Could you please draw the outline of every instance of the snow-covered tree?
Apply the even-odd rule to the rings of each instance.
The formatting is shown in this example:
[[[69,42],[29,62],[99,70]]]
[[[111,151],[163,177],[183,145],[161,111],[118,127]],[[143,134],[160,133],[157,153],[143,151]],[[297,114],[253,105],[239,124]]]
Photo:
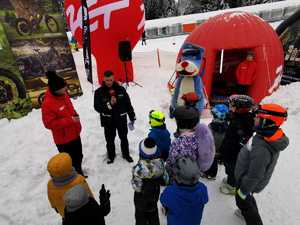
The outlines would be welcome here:
[[[178,0],[177,3],[177,9],[178,15],[182,15],[189,14],[189,13],[192,9],[192,0]]]
[[[176,11],[175,2],[174,0],[144,0],[145,9],[146,13],[146,18],[147,20],[151,19],[155,19],[163,17],[173,16],[176,15]]]

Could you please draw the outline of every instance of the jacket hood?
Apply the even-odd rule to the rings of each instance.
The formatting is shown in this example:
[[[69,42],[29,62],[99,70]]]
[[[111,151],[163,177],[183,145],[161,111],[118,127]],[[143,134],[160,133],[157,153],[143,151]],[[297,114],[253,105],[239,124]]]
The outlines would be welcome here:
[[[57,177],[55,178],[61,177],[65,177],[71,175],[73,170],[72,165],[72,160],[69,154],[67,153],[60,153],[56,155],[49,160],[47,168],[49,173],[52,177]]]
[[[269,142],[268,143],[272,146],[275,151],[279,152],[285,150],[289,144],[289,140],[287,136],[283,135],[282,137],[275,141]]]
[[[191,206],[199,205],[200,202],[204,203],[206,202],[203,195],[203,190],[206,189],[205,185],[199,182],[193,186],[179,185],[175,182],[174,185],[177,186],[180,191],[178,191],[177,196],[177,198],[179,198],[181,203],[184,204]]]

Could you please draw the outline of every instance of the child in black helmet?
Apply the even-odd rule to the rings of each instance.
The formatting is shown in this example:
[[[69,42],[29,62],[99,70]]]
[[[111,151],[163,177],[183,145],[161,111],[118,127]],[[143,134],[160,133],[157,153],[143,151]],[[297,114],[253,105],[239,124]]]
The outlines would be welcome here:
[[[200,117],[200,113],[197,108],[196,106],[200,99],[196,93],[194,92],[189,92],[187,93],[186,93],[181,97],[184,102],[184,106],[187,108],[192,108],[193,110],[198,112],[199,119]],[[179,129],[177,125],[177,129],[175,133],[174,132],[174,137],[176,138],[180,136]],[[173,116],[175,116],[174,113],[176,109],[175,109],[173,113]]]
[[[209,169],[213,161],[215,153],[215,149],[213,137],[211,132],[209,128],[205,124],[199,123],[200,119],[200,115],[197,109],[190,107],[184,106],[180,106],[175,109],[174,114],[176,122],[178,129],[179,136],[172,143],[170,149],[169,156],[166,162],[166,168],[168,171],[169,175],[173,175],[176,164],[177,159],[183,156],[189,156],[191,159],[196,161],[198,165],[201,172],[203,172]]]
[[[225,173],[227,174],[227,178],[224,178],[220,187],[220,191],[225,194],[235,195],[235,186],[234,171],[236,163],[237,158],[241,148],[245,145],[253,133],[254,119],[254,113],[252,112],[252,108],[254,103],[252,98],[246,95],[232,95],[229,99],[229,107],[230,111],[229,118],[229,125],[226,131],[225,136],[220,148],[221,157],[225,167]]]

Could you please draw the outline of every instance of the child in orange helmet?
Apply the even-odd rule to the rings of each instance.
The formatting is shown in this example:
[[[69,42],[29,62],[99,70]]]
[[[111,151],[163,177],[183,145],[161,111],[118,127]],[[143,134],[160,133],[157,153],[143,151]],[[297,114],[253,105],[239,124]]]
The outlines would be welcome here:
[[[236,204],[240,210],[235,211],[237,215],[242,216],[245,220],[247,225],[262,225],[263,223],[259,214],[255,199],[252,194],[261,192],[269,182],[275,167],[281,151],[285,150],[289,144],[289,140],[280,127],[287,118],[287,110],[281,106],[276,104],[264,104],[260,105],[256,113],[254,129],[256,133],[241,150],[238,157],[235,169],[235,176],[237,192],[235,196],[236,200]]]
[[[59,153],[54,156],[49,160],[47,168],[51,178],[48,183],[47,192],[48,190],[48,198],[51,205],[55,210],[57,212],[64,218],[64,210],[65,206],[63,196],[68,190],[76,185],[81,184],[85,188],[89,195],[89,196],[94,197],[85,179],[82,175],[78,174],[72,166],[72,159],[68,153]]]

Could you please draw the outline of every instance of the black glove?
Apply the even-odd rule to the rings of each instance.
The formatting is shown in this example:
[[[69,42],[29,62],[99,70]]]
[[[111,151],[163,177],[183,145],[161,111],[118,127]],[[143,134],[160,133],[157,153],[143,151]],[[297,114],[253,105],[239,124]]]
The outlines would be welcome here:
[[[105,185],[103,183],[102,186],[99,192],[99,196],[100,204],[104,204],[109,201],[110,197],[111,193],[110,195],[110,191],[105,189]]]

